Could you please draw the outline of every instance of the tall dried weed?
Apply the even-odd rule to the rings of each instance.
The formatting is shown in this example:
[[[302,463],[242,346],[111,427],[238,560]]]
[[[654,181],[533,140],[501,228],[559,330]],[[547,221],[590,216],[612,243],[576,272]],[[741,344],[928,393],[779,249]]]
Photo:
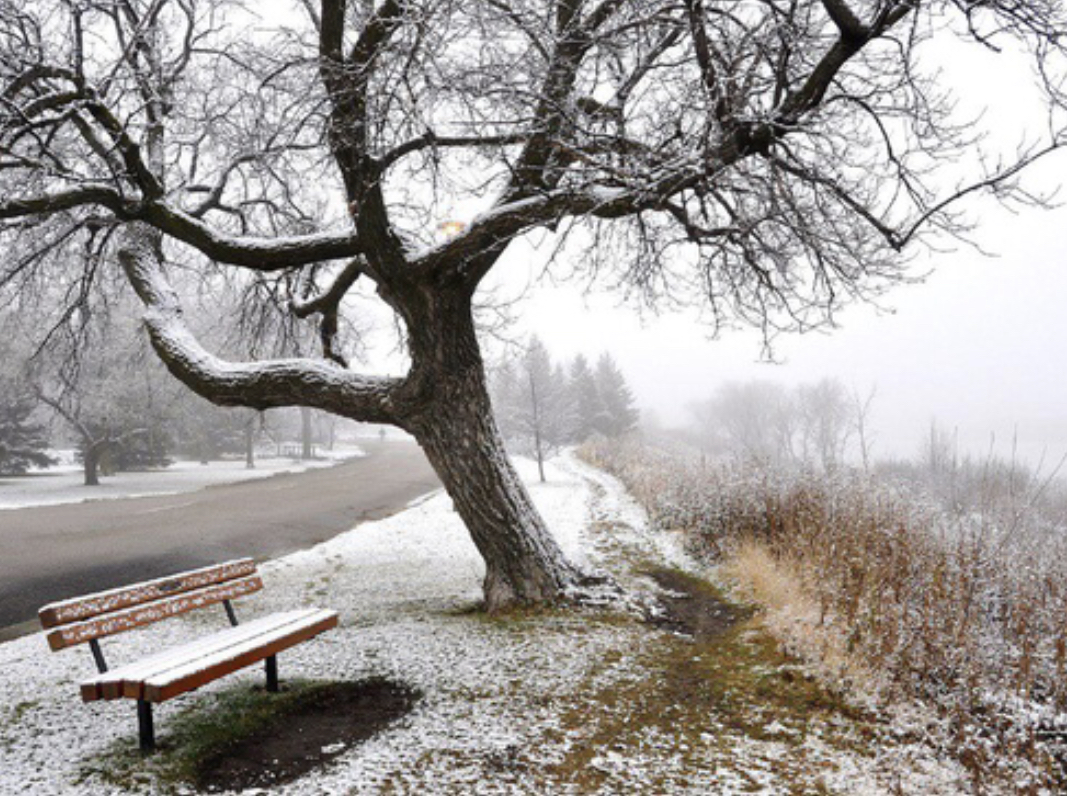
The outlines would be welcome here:
[[[1001,467],[971,468],[952,477],[920,479],[917,465],[901,478],[901,467],[874,475],[844,470],[834,473],[769,469],[738,463],[705,464],[696,458],[650,449],[636,442],[601,441],[584,447],[585,458],[619,477],[644,506],[656,528],[683,533],[694,554],[720,562],[780,619],[777,630],[830,671],[877,686],[885,699],[920,700],[937,708],[950,732],[946,740],[971,772],[976,786],[995,780],[1023,793],[1067,787],[1067,530],[1062,512],[1039,478],[1015,476]]]

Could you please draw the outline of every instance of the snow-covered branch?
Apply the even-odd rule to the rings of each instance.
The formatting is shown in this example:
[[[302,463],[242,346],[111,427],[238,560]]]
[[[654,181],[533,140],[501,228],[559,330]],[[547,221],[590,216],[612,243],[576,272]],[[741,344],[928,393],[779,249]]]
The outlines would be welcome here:
[[[306,359],[286,359],[258,362],[229,362],[210,353],[198,341],[185,322],[180,304],[159,263],[153,230],[143,226],[133,226],[127,230],[118,256],[129,280],[146,307],[145,322],[154,348],[162,361],[176,377],[200,395],[219,405],[245,406],[261,410],[285,406],[308,406],[366,422],[401,424],[393,403],[393,394],[402,382],[398,379],[369,377],[353,373],[329,362]]]
[[[276,271],[311,263],[353,257],[363,250],[354,232],[326,232],[291,236],[263,237],[230,235],[219,231],[200,219],[162,202],[141,202],[125,198],[114,187],[104,184],[89,184],[65,190],[46,192],[26,197],[15,197],[0,201],[0,219],[14,219],[95,206],[109,210],[122,220],[139,220],[150,224],[171,237],[195,248],[211,259],[259,271]]]

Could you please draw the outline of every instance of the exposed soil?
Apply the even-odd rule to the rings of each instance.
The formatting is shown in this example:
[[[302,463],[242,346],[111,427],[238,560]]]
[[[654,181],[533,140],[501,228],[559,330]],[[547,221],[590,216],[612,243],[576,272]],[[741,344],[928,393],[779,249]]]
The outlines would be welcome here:
[[[203,761],[196,778],[198,789],[208,792],[278,786],[292,781],[310,771],[328,763],[353,746],[372,737],[412,710],[420,695],[407,686],[380,678],[365,681],[337,683],[318,689],[291,709],[275,716],[271,722],[252,735]]]
[[[726,602],[704,581],[676,570],[666,569],[656,569],[645,573],[666,592],[657,596],[665,612],[650,619],[653,625],[703,641],[721,635],[740,622],[750,617],[751,612]]]

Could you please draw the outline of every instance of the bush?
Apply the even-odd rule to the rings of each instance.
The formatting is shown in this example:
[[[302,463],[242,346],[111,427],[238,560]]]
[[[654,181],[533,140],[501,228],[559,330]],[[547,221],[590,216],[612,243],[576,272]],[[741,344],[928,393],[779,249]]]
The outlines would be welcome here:
[[[1043,500],[1044,488],[1035,477],[1018,479],[1024,490],[1007,489],[1003,468],[988,468],[996,476],[986,488],[972,472],[966,480],[968,490],[949,503],[940,492],[924,490],[921,483],[844,471],[833,474],[764,469],[737,464],[709,466],[688,457],[602,441],[583,450],[587,459],[618,476],[644,505],[655,528],[683,532],[691,550],[709,560],[720,559],[744,544],[757,543],[797,576],[806,597],[818,605],[818,622],[836,635],[860,665],[883,676],[889,696],[920,699],[937,707],[953,731],[953,746],[978,780],[995,772],[1035,784],[1064,786],[1067,776],[1067,526],[1048,509],[1055,502]]]

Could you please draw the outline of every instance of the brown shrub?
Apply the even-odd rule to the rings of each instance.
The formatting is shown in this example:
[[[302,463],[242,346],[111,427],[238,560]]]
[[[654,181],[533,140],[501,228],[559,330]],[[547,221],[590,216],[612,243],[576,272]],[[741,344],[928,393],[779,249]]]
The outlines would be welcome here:
[[[696,460],[642,448],[639,443],[602,441],[583,449],[585,458],[619,477],[646,509],[655,528],[684,532],[692,551],[707,560],[743,561],[754,596],[766,602],[788,598],[804,604],[807,620],[821,628],[820,656],[847,656],[849,663],[823,661],[824,668],[874,672],[887,697],[922,700],[937,707],[950,721],[953,748],[979,781],[997,772],[1029,787],[1067,784],[1067,679],[1067,529],[1014,494],[1010,503],[992,499],[950,511],[917,488],[846,471],[831,474],[763,469],[732,463],[709,466]],[[772,566],[778,571],[756,578],[753,567]],[[762,566],[754,548],[771,557]]]

